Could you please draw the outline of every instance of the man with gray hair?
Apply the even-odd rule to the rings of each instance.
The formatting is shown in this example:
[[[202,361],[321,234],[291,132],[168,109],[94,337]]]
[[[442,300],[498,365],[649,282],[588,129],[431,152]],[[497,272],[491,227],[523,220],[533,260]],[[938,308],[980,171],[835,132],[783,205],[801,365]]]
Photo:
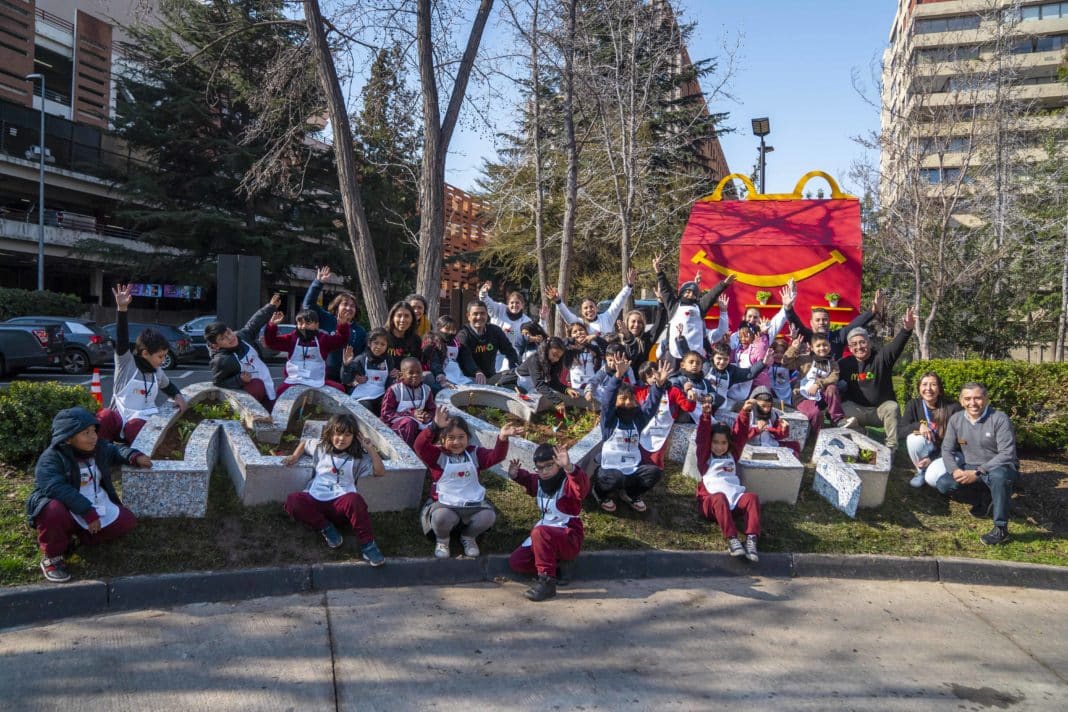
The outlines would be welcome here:
[[[911,306],[902,318],[902,328],[891,343],[882,349],[877,349],[871,344],[868,332],[863,328],[854,328],[847,333],[847,343],[852,355],[838,360],[840,379],[846,382],[842,405],[845,415],[856,419],[856,429],[868,425],[884,427],[887,447],[894,451],[898,444],[897,430],[899,411],[893,387],[892,374],[894,364],[903,352],[915,325],[915,313]]]
[[[1008,524],[1012,490],[1019,477],[1014,431],[1007,414],[990,406],[986,386],[971,381],[962,387],[960,400],[963,410],[953,414],[947,423],[941,452],[946,471],[932,484],[943,494],[959,493],[973,504],[972,515],[985,518],[988,508],[992,508],[993,529],[979,538],[984,545],[999,545],[1009,540]]]

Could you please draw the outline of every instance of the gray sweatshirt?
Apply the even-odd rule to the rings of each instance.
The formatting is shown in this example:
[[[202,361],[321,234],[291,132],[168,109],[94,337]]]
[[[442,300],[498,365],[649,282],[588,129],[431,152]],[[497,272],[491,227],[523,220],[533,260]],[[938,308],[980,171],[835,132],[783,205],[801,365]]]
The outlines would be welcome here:
[[[949,417],[942,445],[942,459],[951,474],[955,468],[954,463],[961,459],[955,455],[960,452],[967,469],[976,469],[983,473],[988,473],[994,469],[1007,465],[1018,468],[1014,431],[1010,420],[1005,413],[989,407],[974,424],[963,410]]]

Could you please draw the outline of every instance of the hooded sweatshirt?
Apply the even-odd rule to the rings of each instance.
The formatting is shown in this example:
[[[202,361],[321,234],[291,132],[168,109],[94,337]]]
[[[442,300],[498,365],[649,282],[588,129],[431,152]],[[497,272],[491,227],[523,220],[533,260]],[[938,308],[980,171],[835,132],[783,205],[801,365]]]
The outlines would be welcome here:
[[[53,418],[51,444],[39,457],[35,470],[35,488],[27,501],[26,510],[28,524],[33,527],[36,518],[52,499],[58,500],[73,513],[81,516],[91,522],[97,518],[92,502],[80,493],[80,476],[78,460],[92,458],[100,476],[101,486],[111,501],[116,504],[122,504],[111,481],[110,467],[134,463],[134,459],[143,453],[131,448],[99,439],[94,453],[86,456],[76,452],[66,441],[87,427],[97,425],[96,417],[86,409],[80,407],[62,410]]]

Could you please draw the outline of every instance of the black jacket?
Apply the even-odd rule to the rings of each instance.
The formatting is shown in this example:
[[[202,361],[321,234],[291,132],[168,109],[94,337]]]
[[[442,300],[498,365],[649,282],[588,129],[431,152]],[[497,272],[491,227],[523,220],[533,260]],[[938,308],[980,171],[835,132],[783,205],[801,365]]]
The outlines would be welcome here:
[[[845,400],[867,407],[876,407],[885,402],[896,400],[892,380],[892,373],[894,365],[902,353],[913,331],[902,329],[888,346],[878,349],[872,346],[871,355],[861,363],[854,355],[838,360],[840,379],[846,382]]]
[[[265,326],[276,309],[273,304],[268,303],[251,316],[243,328],[235,332],[239,340],[238,345],[233,349],[216,349],[212,355],[211,366],[213,384],[219,388],[241,389],[244,385],[240,379],[241,371],[241,364],[239,360],[246,356],[250,347],[263,359],[263,354],[258,341],[259,332]]]
[[[544,369],[537,353],[528,357],[516,370],[517,375],[529,377],[534,382],[534,390],[544,398],[546,402],[556,405],[563,402],[563,396],[566,390],[562,377],[564,362],[563,358],[555,364],[551,364],[548,370]]]
[[[875,316],[873,311],[869,310],[861,313],[844,327],[831,329],[827,336],[831,346],[832,358],[841,359],[847,345],[846,341],[849,331],[855,328],[865,327]],[[814,333],[807,325],[803,323],[798,315],[790,307],[787,311],[788,322],[797,328],[806,341],[810,342]]]
[[[80,474],[75,451],[65,442],[74,435],[97,422],[96,417],[85,408],[71,408],[60,411],[53,420],[51,445],[39,457],[35,470],[35,489],[27,500],[26,513],[29,526],[33,527],[36,518],[52,499],[58,500],[73,513],[83,515],[92,509],[92,503],[80,493]],[[134,458],[142,453],[131,448],[99,439],[94,453],[95,465],[100,474],[101,485],[110,500],[116,504],[122,504],[113,486],[110,470],[111,466],[133,464]]]
[[[496,373],[496,355],[501,352],[513,365],[520,361],[511,342],[501,328],[492,324],[487,324],[483,335],[478,335],[469,325],[465,325],[457,334],[457,340],[459,344],[458,361],[461,369],[465,375],[472,378],[479,372],[488,377]]]
[[[919,422],[928,420],[923,405],[923,398],[914,398],[907,403],[899,423],[899,433],[904,437],[919,430]],[[943,397],[940,406],[931,414],[939,427],[935,429],[936,443],[940,444],[945,432],[945,427],[951,415],[962,410],[961,404]]]

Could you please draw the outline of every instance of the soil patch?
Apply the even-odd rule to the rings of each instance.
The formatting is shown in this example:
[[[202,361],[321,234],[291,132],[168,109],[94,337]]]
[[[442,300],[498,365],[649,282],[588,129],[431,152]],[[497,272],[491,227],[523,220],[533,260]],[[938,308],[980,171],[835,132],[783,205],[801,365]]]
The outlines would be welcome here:
[[[186,410],[168,429],[163,436],[157,443],[153,458],[159,460],[180,460],[184,459],[186,445],[192,433],[201,422],[208,419],[223,420],[235,420],[239,418],[228,403],[200,403]]]
[[[525,428],[524,438],[538,444],[545,443],[569,448],[586,436],[598,423],[599,414],[595,411],[575,408],[569,409],[561,419],[555,410],[546,411],[535,415],[532,421],[528,422],[508,412],[496,408],[480,406],[468,406],[461,409],[467,413],[499,427],[508,422]]]

